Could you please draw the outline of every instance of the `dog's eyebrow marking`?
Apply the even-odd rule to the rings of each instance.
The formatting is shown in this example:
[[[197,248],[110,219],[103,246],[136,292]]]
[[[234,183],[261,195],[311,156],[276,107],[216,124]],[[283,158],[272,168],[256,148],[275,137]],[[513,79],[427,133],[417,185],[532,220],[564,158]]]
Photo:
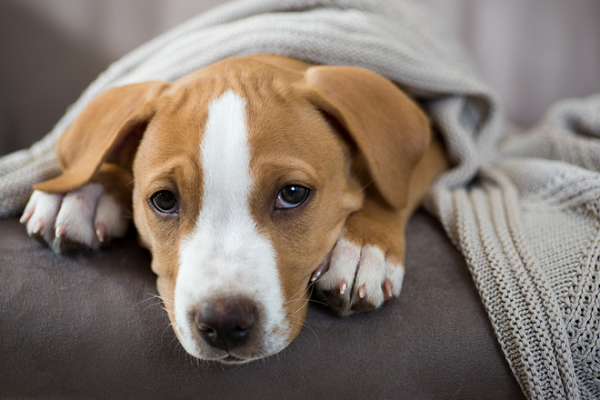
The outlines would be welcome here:
[[[182,343],[189,353],[199,356],[199,348],[193,340],[190,329],[189,314],[203,298],[209,298],[216,295],[250,297],[264,312],[261,317],[261,344],[266,352],[277,351],[285,346],[285,336],[275,335],[274,331],[285,333],[289,328],[285,318],[283,294],[277,268],[275,252],[268,238],[260,234],[250,212],[249,198],[253,184],[250,169],[250,149],[246,119],[246,100],[229,90],[224,93],[210,105],[208,117],[200,147],[200,158],[203,174],[202,206],[193,233],[183,240],[180,250],[180,264],[175,291],[175,315]]]

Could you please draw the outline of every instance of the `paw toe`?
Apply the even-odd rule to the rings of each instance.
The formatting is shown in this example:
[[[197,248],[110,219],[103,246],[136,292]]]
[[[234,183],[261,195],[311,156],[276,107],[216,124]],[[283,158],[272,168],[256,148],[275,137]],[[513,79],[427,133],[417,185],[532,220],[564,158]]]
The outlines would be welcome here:
[[[348,290],[348,286],[346,282],[342,281],[335,287],[331,289],[320,290],[321,293],[329,303],[333,307],[337,309],[343,309],[348,300],[348,296],[347,294]]]
[[[63,196],[58,194],[51,194],[35,191],[30,200],[26,208],[21,221],[27,224],[26,227],[28,233],[31,237],[44,244],[50,244],[54,238],[54,227],[55,221]]]
[[[370,311],[374,310],[378,308],[378,305],[376,305],[370,302],[369,299],[365,298],[360,298],[353,302],[353,303],[351,307],[351,310],[357,312],[363,312]]]
[[[321,295],[333,308],[342,313],[348,308],[352,295],[351,291],[355,276],[356,268],[360,259],[360,247],[341,239],[333,250],[326,270],[315,283],[317,294]]]
[[[126,233],[129,225],[129,221],[123,213],[122,209],[117,203],[113,196],[104,194],[99,198],[94,219],[95,233],[97,238],[102,245],[109,243],[114,238],[118,238],[123,237]]]
[[[57,235],[53,247],[64,251],[71,250],[82,247],[98,247],[98,240],[92,224],[98,198],[102,192],[102,186],[98,184],[90,184],[68,194],[64,197],[60,210],[56,219],[57,233],[60,228],[63,234]]]

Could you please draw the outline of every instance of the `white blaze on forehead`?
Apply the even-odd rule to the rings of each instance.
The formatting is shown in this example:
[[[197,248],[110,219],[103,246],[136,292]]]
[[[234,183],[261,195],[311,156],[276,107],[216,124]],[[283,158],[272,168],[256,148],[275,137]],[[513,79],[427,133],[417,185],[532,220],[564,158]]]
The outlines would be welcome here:
[[[283,305],[284,301],[276,264],[275,252],[269,240],[258,232],[255,222],[250,214],[249,199],[253,182],[250,173],[250,151],[246,121],[246,100],[229,90],[213,102],[209,109],[208,119],[200,146],[201,162],[203,173],[202,205],[194,231],[182,241],[180,252],[180,263],[175,292],[175,315],[182,344],[192,354],[202,358],[202,352],[192,338],[190,312],[196,309],[199,302],[218,296],[234,297],[245,296],[255,301],[264,312],[259,323],[262,328],[260,334],[264,351],[275,352],[285,346],[285,337],[277,336],[273,331],[284,332],[288,330]]]

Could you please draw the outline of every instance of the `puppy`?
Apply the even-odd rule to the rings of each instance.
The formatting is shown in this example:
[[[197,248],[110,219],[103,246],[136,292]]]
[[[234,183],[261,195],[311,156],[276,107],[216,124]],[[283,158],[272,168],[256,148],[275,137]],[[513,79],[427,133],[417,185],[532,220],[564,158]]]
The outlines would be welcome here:
[[[240,363],[268,356],[282,350],[298,335],[306,315],[309,296],[313,288],[342,315],[375,309],[399,295],[404,274],[404,230],[409,217],[426,194],[436,176],[447,168],[440,145],[432,140],[427,118],[418,106],[390,81],[368,70],[351,67],[312,65],[282,56],[262,55],[223,60],[171,83],[152,81],[109,89],[89,104],[61,137],[55,149],[63,174],[37,185],[22,217],[30,235],[48,244],[57,252],[85,246],[95,249],[126,233],[132,212],[140,243],[150,251],[158,288],[176,334],[186,351],[201,359]]]

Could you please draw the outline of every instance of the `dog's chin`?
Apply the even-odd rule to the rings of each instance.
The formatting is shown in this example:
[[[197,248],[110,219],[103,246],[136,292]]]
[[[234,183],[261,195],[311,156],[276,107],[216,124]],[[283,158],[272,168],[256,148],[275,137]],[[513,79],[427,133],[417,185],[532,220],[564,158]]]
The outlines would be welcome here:
[[[226,354],[218,357],[209,357],[211,358],[194,356],[195,357],[202,361],[205,361],[217,363],[225,365],[237,365],[246,364],[255,361],[259,360],[264,359],[270,356],[271,354],[258,355],[254,356],[239,356],[230,354]]]
[[[187,351],[190,355],[200,360],[205,361],[231,365],[240,365],[267,358],[277,353],[283,349],[279,348],[272,351],[248,351],[236,352],[235,350],[230,353],[228,352],[220,352],[216,353],[210,350],[206,353],[195,349],[192,351]]]
[[[228,355],[220,359],[212,360],[223,364],[233,365],[237,365],[244,364],[257,360],[258,360],[265,357],[260,357],[242,358],[231,355]]]

